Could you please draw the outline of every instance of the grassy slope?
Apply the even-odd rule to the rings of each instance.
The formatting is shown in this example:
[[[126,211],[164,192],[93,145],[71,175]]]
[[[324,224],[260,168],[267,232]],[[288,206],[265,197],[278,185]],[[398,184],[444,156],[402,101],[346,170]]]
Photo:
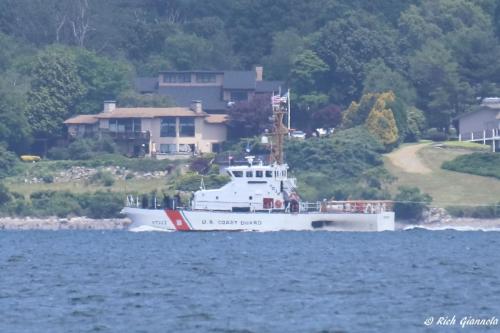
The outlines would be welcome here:
[[[10,191],[16,192],[28,196],[34,192],[43,190],[68,191],[75,193],[80,193],[111,190],[115,192],[130,193],[136,192],[139,193],[148,193],[155,190],[160,193],[166,186],[167,178],[145,179],[134,178],[126,180],[115,178],[115,182],[111,187],[106,187],[101,184],[91,183],[87,181],[76,181],[64,183],[41,183],[31,184],[23,182],[25,178],[40,177],[49,174],[55,176],[62,168],[61,163],[50,161],[44,161],[36,163],[21,164],[22,171],[18,175],[6,178],[5,183]],[[173,162],[176,166],[183,162]]]
[[[430,194],[433,197],[435,206],[446,206],[450,204],[484,204],[497,202],[500,197],[500,180],[490,177],[484,177],[467,174],[441,169],[441,164],[458,156],[464,154],[468,154],[474,151],[463,149],[450,149],[436,148],[429,145],[421,149],[417,154],[421,161],[433,171],[431,173],[425,174],[408,173],[392,164],[387,157],[383,158],[386,167],[392,174],[398,178],[391,187],[391,193],[397,192],[397,187],[401,185],[414,186],[418,187],[425,192]]]
[[[115,192],[130,193],[136,192],[141,193],[148,193],[156,189],[159,193],[166,188],[166,179],[131,179],[129,180],[116,180],[112,186],[108,187],[96,184],[89,184],[82,181],[78,181],[66,183],[45,183],[29,184],[17,182],[13,182],[8,180],[6,184],[10,191],[17,192],[27,196],[34,192],[43,190],[68,191],[75,193],[80,193],[111,190]]]

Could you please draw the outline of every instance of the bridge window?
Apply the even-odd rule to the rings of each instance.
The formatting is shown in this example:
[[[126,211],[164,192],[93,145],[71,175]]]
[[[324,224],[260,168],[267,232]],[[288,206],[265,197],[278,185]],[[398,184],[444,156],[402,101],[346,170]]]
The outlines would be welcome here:
[[[272,171],[265,171],[265,176],[268,178],[272,178],[273,176],[273,175]]]
[[[263,177],[263,171],[256,171],[256,177],[261,178]]]
[[[246,171],[246,177],[248,178],[252,178],[253,176],[253,172],[251,171]]]
[[[243,177],[243,171],[233,171],[234,178],[235,177],[239,177],[237,178]]]

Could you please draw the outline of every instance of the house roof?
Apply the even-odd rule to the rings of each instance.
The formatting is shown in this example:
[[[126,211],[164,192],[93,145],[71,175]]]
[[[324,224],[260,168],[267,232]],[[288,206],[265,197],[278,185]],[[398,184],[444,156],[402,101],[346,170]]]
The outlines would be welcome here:
[[[74,124],[94,124],[98,122],[98,117],[97,119],[96,115],[79,115],[72,117],[63,122],[67,125]]]
[[[141,77],[134,79],[134,84],[136,91],[143,93],[151,92],[151,93],[156,91],[157,90],[157,86],[158,78],[154,77]]]
[[[283,89],[284,82],[282,81],[257,81],[256,84],[256,92],[259,93],[264,93],[268,92],[270,93],[274,92],[276,93],[279,91],[280,87]]]
[[[256,88],[256,73],[253,71],[225,71],[224,76],[223,89],[233,89],[252,90]]]
[[[500,113],[499,109],[495,108],[492,108],[488,106],[480,105],[482,106],[477,106],[473,107],[471,111],[463,113],[453,118],[454,120],[458,120],[465,117],[469,116],[481,111],[486,111],[497,112],[496,119],[500,119]]]
[[[158,93],[165,95],[170,96],[176,105],[181,106],[190,106],[193,100],[201,100],[204,110],[225,110],[227,107],[227,103],[222,100],[222,92],[220,86],[205,86],[201,87],[197,86],[169,86],[167,87],[163,86],[159,88]]]
[[[111,112],[103,112],[95,116],[101,119],[131,118],[152,118],[161,117],[176,116],[183,117],[181,116],[192,117],[202,117],[208,115],[205,112],[197,113],[188,108],[182,107],[156,108],[157,107],[135,107],[131,108],[117,108]]]
[[[206,122],[209,123],[223,123],[227,121],[229,119],[228,115],[224,114],[209,114],[205,119]]]

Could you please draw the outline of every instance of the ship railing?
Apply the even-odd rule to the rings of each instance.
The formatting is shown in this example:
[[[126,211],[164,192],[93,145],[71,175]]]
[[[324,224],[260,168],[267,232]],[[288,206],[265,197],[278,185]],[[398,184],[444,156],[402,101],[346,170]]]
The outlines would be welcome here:
[[[321,205],[321,203],[319,202],[300,202],[299,209],[300,212],[316,212],[320,211]]]
[[[354,213],[373,214],[381,213],[386,212],[392,212],[394,204],[393,201],[387,200],[348,200],[346,201],[323,201],[321,204],[321,211],[324,212]]]

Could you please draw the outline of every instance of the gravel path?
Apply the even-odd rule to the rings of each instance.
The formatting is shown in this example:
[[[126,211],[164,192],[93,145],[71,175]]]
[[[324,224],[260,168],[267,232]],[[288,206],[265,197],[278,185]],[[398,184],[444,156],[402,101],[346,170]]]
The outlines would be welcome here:
[[[392,164],[397,167],[409,173],[413,173],[426,174],[432,172],[432,170],[424,164],[418,156],[417,153],[419,150],[428,145],[427,143],[422,143],[424,144],[419,144],[406,146],[396,150],[386,155],[389,159]]]

